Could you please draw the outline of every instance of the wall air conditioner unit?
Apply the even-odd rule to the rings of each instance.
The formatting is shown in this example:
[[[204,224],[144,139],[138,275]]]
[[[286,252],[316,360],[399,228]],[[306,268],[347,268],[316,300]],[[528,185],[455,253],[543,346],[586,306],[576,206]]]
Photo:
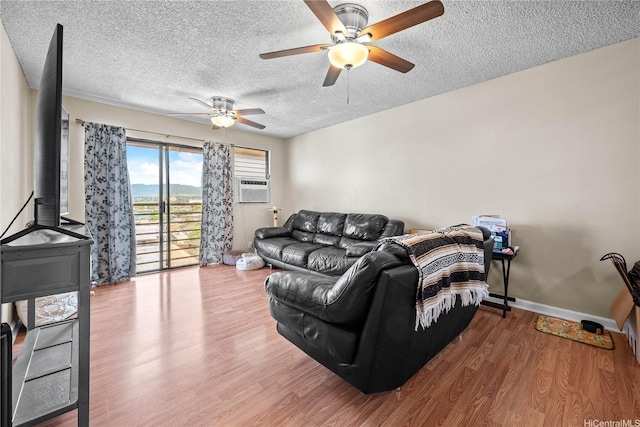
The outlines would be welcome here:
[[[236,195],[238,203],[270,203],[270,181],[267,179],[245,178],[236,178],[237,182],[237,188]]]

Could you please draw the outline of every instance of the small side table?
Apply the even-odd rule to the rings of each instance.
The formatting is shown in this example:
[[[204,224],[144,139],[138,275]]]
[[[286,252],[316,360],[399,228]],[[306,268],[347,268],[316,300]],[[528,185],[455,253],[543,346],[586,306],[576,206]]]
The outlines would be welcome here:
[[[511,254],[507,254],[499,252],[493,252],[492,256],[492,260],[497,260],[501,261],[502,267],[504,291],[504,295],[492,293],[488,294],[492,297],[504,300],[502,304],[491,301],[483,300],[481,304],[503,310],[502,318],[506,318],[506,311],[511,311],[511,307],[508,305],[509,301],[515,302],[515,298],[508,296],[508,290],[511,261],[519,254],[517,249]],[[504,265],[506,260],[506,266]]]

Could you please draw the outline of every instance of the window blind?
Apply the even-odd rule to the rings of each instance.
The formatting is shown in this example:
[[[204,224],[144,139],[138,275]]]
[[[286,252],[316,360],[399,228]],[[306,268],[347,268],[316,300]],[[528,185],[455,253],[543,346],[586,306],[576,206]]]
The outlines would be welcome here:
[[[269,178],[268,163],[268,151],[264,150],[252,149],[240,147],[234,147],[234,176],[246,178],[255,178],[262,179]]]

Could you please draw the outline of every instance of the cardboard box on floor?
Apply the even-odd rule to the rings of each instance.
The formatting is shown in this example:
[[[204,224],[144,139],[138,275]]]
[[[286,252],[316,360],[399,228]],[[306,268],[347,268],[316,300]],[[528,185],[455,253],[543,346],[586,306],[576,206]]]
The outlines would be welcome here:
[[[622,330],[626,327],[626,331],[629,343],[636,357],[637,362],[640,364],[640,333],[640,307],[636,306],[628,289],[625,286],[619,293],[611,306],[610,310],[619,329]]]

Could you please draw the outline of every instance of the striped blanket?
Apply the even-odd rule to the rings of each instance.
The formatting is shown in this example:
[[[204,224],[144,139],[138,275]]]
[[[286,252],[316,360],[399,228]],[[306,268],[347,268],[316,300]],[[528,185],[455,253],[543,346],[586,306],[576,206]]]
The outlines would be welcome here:
[[[416,331],[419,323],[425,329],[437,320],[440,314],[448,312],[455,304],[458,294],[461,299],[462,306],[477,305],[489,294],[484,272],[484,252],[482,232],[478,228],[465,225],[459,225],[438,230],[385,238],[380,242],[379,247],[386,242],[393,242],[405,248],[411,260],[418,270],[419,278],[416,300]]]

